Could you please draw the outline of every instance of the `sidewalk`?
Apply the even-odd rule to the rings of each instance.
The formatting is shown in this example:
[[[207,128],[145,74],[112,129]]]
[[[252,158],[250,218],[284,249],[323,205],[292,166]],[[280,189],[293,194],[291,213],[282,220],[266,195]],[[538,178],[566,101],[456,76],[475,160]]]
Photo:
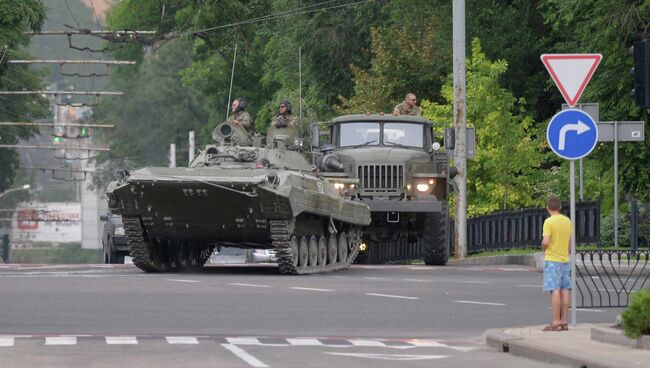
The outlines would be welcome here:
[[[600,342],[591,339],[591,327],[604,327],[612,324],[579,324],[575,327],[569,326],[569,331],[555,332],[544,332],[541,325],[528,327],[488,330],[485,335],[487,344],[500,351],[535,360],[574,367],[599,368],[650,368],[650,350]]]

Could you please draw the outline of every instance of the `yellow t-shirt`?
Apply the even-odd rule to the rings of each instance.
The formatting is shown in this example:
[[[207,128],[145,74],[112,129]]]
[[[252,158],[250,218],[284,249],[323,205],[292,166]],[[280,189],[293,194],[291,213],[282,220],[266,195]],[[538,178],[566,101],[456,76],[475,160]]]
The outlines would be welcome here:
[[[550,240],[549,244],[545,251],[544,260],[546,261],[561,262],[569,262],[569,247],[572,228],[571,222],[569,218],[561,214],[557,214],[545,219],[543,226],[543,236],[549,236]]]

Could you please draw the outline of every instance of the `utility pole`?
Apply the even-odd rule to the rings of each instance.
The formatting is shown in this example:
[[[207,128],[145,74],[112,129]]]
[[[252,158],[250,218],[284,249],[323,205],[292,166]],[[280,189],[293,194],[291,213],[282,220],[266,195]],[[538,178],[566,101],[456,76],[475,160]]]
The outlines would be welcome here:
[[[467,210],[467,168],[466,135],[466,85],[465,44],[466,40],[465,31],[465,0],[453,0],[453,77],[454,99],[454,121],[456,138],[455,143],[454,164],[459,173],[454,177],[455,189],[455,204],[456,210],[454,235],[455,239],[455,258],[460,259],[465,258],[467,250],[466,240],[467,236],[466,214]]]

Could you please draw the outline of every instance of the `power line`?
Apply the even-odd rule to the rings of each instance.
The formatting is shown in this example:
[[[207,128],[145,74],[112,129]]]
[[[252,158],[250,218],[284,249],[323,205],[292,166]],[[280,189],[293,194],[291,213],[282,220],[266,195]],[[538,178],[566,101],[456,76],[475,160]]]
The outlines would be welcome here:
[[[302,7],[286,11],[271,14],[255,18],[208,28],[204,29],[180,33],[178,36],[185,36],[207,32],[220,29],[228,28],[240,25],[250,24],[268,20],[274,20],[293,16],[313,13],[327,10],[344,8],[371,2],[376,0],[363,0],[350,3],[315,9],[300,12],[298,10],[310,8],[336,1],[337,0],[330,0],[320,3]]]
[[[95,8],[93,0],[90,0],[91,5],[92,7],[93,13],[97,22],[97,24],[102,32],[103,30],[103,29],[101,25],[97,14]]]
[[[80,29],[82,27],[74,15],[72,10],[69,4],[68,0],[65,0],[65,2],[70,14],[75,22]]]

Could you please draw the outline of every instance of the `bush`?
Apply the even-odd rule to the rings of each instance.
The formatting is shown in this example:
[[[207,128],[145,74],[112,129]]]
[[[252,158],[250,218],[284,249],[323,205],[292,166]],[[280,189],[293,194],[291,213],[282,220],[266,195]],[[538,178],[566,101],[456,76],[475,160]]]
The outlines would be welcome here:
[[[633,338],[637,338],[642,335],[650,335],[650,288],[647,288],[631,295],[633,295],[631,302],[626,310],[622,313],[622,317],[624,333],[627,337]]]
[[[601,237],[600,241],[603,246],[614,246],[614,213],[601,217],[600,232]],[[619,212],[618,231],[618,236],[619,246],[629,247],[631,238],[631,229],[629,215],[624,213]]]

